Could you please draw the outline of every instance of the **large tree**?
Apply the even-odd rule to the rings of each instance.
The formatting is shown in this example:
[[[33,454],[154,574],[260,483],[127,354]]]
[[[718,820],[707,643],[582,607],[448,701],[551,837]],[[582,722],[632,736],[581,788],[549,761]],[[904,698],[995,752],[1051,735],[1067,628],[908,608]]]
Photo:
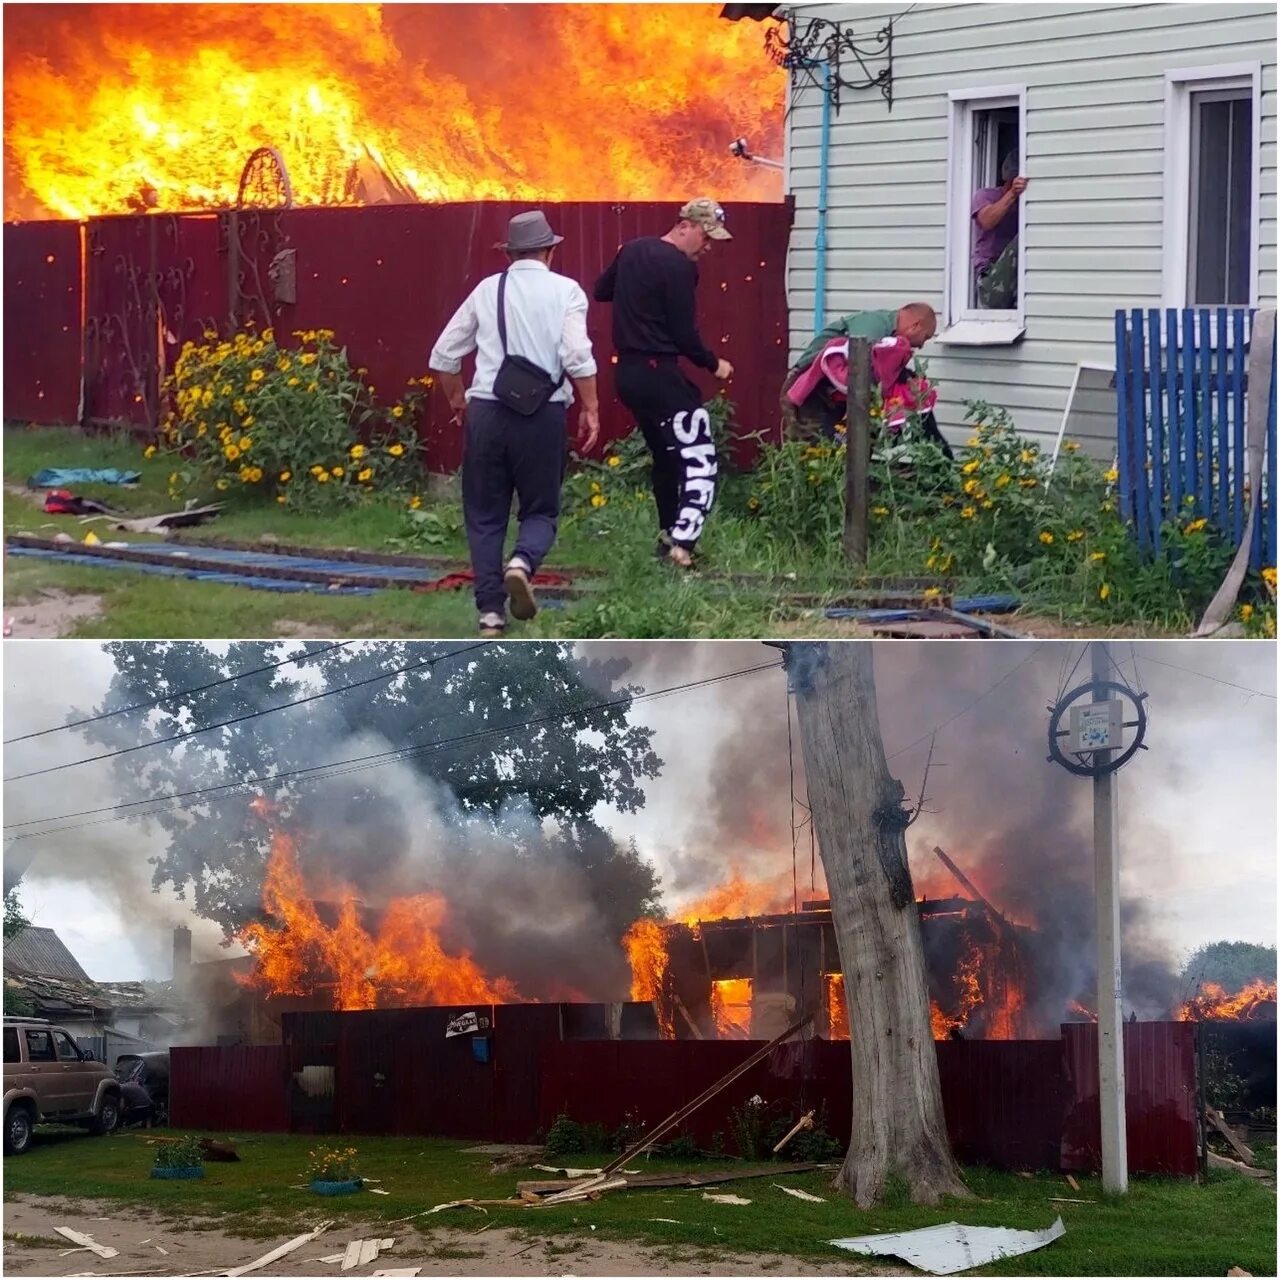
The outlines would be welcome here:
[[[1205,983],[1216,983],[1229,993],[1234,993],[1255,979],[1275,982],[1277,972],[1277,948],[1244,942],[1224,940],[1204,945],[1195,951],[1188,960],[1181,974],[1180,986],[1184,998],[1194,997]]]
[[[309,659],[198,692],[185,692],[299,653],[299,645],[239,642],[219,653],[201,643],[127,643],[106,646],[117,671],[97,714],[177,693],[156,709],[101,720],[81,730],[92,743],[116,749],[218,723],[434,658],[434,664],[187,739],[120,755],[112,762],[121,802],[234,782],[410,747],[422,747],[386,767],[356,767],[321,781],[296,779],[258,788],[291,826],[308,831],[308,865],[343,876],[355,866],[368,881],[394,866],[414,834],[387,802],[389,787],[420,784],[449,813],[506,841],[514,857],[559,856],[585,871],[602,913],[626,923],[651,905],[658,889],[652,868],[594,824],[592,813],[601,802],[631,812],[644,805],[644,782],[661,770],[648,728],[630,722],[626,661],[585,662],[567,646],[540,643],[498,644],[377,643],[329,647],[308,643]],[[138,821],[159,823],[168,837],[152,878],[190,896],[198,913],[234,929],[254,914],[267,850],[267,827],[249,808],[246,792],[217,792],[158,809]],[[442,839],[441,859],[465,856],[465,848]],[[543,820],[550,820],[554,831],[541,838]]]
[[[914,1201],[933,1205],[944,1195],[968,1195],[949,1147],[942,1106],[935,1046],[931,1030],[924,953],[903,834],[908,820],[902,784],[890,776],[880,733],[870,643],[790,645],[788,665],[795,690],[810,805],[827,881],[846,994],[852,1061],[852,1132],[848,1152],[835,1184],[865,1209],[879,1202],[891,1177],[903,1179]]]

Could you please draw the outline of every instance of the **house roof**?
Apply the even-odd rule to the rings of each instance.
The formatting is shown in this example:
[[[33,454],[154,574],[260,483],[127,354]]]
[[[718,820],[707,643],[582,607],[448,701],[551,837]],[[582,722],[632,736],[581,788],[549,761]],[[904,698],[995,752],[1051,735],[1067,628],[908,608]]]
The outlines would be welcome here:
[[[29,925],[3,944],[3,972],[7,974],[61,979],[74,982],[91,983],[89,977],[53,929]]]

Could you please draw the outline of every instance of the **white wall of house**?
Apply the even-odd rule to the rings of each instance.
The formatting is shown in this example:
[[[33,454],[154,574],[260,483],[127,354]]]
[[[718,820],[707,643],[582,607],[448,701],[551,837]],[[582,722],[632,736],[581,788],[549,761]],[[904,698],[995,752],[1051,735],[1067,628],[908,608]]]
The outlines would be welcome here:
[[[1276,9],[1273,3],[1050,4],[1046,3],[906,4],[886,5],[797,5],[799,25],[814,16],[849,24],[859,37],[870,37],[894,16],[892,111],[877,90],[843,90],[830,138],[826,318],[921,299],[943,311],[947,272],[949,139],[955,116],[952,94],[996,87],[1021,91],[1025,105],[1022,171],[1029,179],[1022,217],[1023,288],[1020,342],[991,345],[948,345],[942,332],[924,351],[941,391],[938,422],[951,437],[963,432],[964,400],[981,399],[1008,407],[1022,431],[1049,441],[1058,432],[1077,361],[1113,366],[1115,308],[1181,306],[1186,285],[1185,246],[1177,244],[1177,201],[1186,208],[1186,122],[1178,111],[1177,74],[1190,69],[1257,68],[1250,303],[1276,305]],[[792,81],[787,132],[787,182],[797,204],[787,275],[793,358],[814,334],[815,239],[819,183],[821,91]],[[1102,374],[1068,428],[1094,452],[1107,453],[1114,442],[1114,399]],[[857,66],[845,58],[846,75],[857,77]]]

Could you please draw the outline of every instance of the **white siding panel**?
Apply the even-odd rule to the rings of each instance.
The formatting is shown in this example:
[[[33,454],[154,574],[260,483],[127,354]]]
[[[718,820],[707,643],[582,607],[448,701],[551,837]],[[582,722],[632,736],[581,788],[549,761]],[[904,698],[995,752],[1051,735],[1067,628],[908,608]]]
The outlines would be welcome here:
[[[1026,335],[1016,346],[960,349],[933,344],[925,351],[941,390],[940,423],[951,436],[963,430],[963,400],[978,397],[1006,405],[1026,432],[1047,438],[1056,432],[1076,361],[1111,362],[1115,309],[1162,306],[1164,72],[1182,67],[1253,61],[1262,64],[1260,303],[1276,305],[1276,10],[1270,3],[937,4],[866,6],[851,4],[801,5],[796,14],[852,23],[860,38],[869,36],[895,16],[893,111],[875,91],[845,90],[831,126],[826,317],[921,298],[940,307],[943,288],[948,90],[1011,84],[1027,85]],[[821,139],[821,97],[815,86],[795,90],[787,132],[796,210],[790,257],[791,351],[797,353],[813,333],[816,211]],[[1092,392],[1070,427],[1104,457],[1114,428],[1105,393]]]

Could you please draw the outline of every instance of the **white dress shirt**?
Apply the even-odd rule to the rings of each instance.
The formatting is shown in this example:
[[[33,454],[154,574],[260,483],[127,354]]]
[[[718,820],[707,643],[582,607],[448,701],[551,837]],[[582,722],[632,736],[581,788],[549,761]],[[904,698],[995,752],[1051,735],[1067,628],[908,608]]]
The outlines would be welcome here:
[[[598,372],[586,326],[588,299],[578,282],[553,272],[539,259],[521,259],[510,263],[505,292],[507,352],[533,361],[556,380],[562,373],[582,379]],[[461,305],[435,343],[428,363],[434,372],[459,373],[465,356],[476,351],[475,373],[466,399],[494,400],[493,384],[504,356],[497,323],[498,274],[484,279]],[[569,405],[575,397],[567,379],[550,399]]]

